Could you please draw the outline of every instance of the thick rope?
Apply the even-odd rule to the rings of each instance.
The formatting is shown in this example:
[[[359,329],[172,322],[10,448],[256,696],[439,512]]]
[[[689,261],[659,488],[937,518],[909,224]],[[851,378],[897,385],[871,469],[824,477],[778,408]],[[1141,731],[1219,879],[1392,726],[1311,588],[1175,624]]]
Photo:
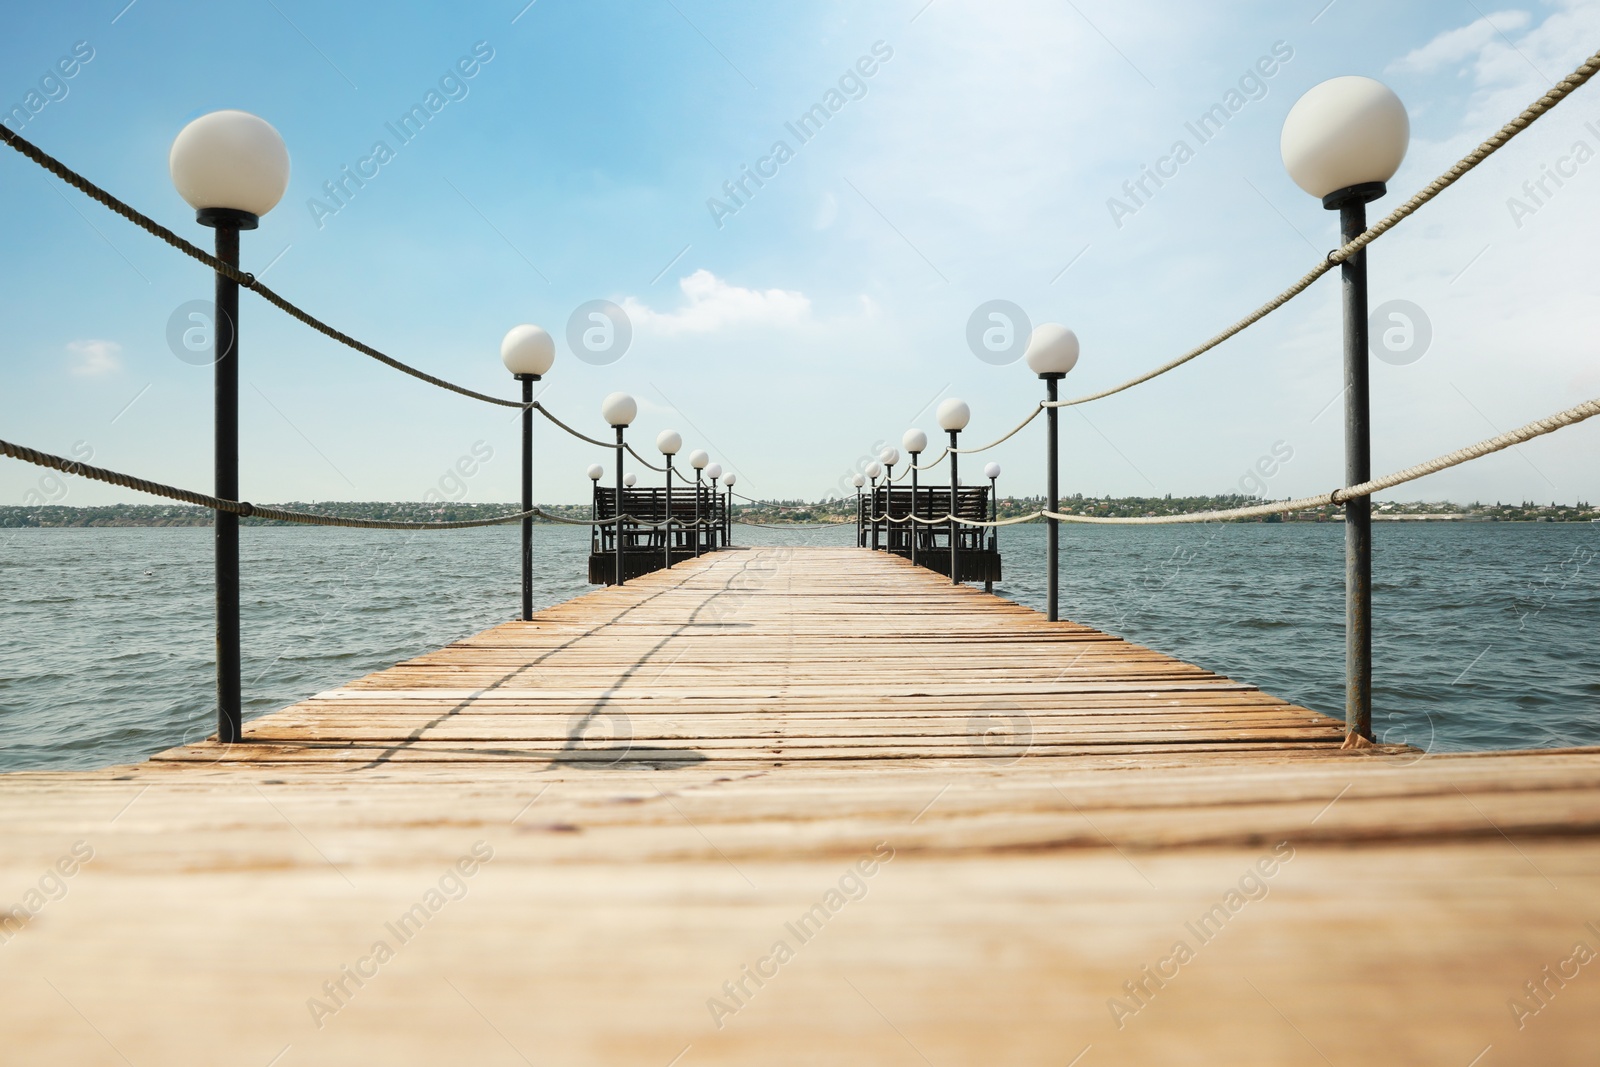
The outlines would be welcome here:
[[[411,522],[349,518],[292,511],[223,498],[182,489],[119,472],[82,463],[0,439],[0,453],[10,458],[140,492],[243,517],[318,526],[391,530],[456,530],[509,524],[527,517],[535,517],[565,525],[608,526],[621,522],[633,526],[658,527],[668,524],[683,527],[719,527],[720,521],[671,518],[654,521],[627,515],[604,520],[573,520],[536,508],[486,519],[433,522]]]
[[[257,294],[292,317],[328,337],[384,364],[435,386],[497,406],[519,408],[524,406],[521,402],[492,396],[455,384],[402,362],[321,321],[279,295],[250,274],[229,265],[146,216],[72,170],[25,139],[0,125],[0,138],[20,153],[81,192],[187,255]],[[597,446],[615,449],[618,445],[587,436],[567,425],[536,402],[532,405],[553,423],[573,436]],[[664,472],[665,468],[656,466],[641,456],[630,445],[625,447],[640,462],[656,472]]]
[[[1066,407],[1086,403],[1114,395],[1162,375],[1196,358],[1246,329],[1293,299],[1326,273],[1356,254],[1469,172],[1589,80],[1600,67],[1600,52],[1597,52],[1465,157],[1384,218],[1347,244],[1331,253],[1324,260],[1283,292],[1225,330],[1167,363],[1113,387],[1044,406]]]
[[[1213,521],[1264,516],[1340,504],[1348,500],[1366,496],[1467,462],[1583,421],[1600,413],[1600,397],[1513,430],[1382,477],[1315,496],[1253,506],[1172,516],[1118,517],[1100,517],[1042,512],[1045,517],[1067,522],[1102,524],[1163,524]]]
[[[443,530],[474,528],[511,523],[539,513],[537,509],[485,519],[428,523],[357,519],[289,511],[189,491],[103,468],[93,466],[0,440],[0,454],[36,465],[145,493],[235,515],[310,525],[397,530]]]
[[[1031,423],[1044,409],[1045,403],[1041,402],[1030,414],[1011,430],[997,440],[981,446],[945,450],[961,455],[978,453],[995,447],[1009,439]]]
[[[192,258],[250,290],[289,315],[334,340],[389,366],[435,386],[491,404],[508,407],[522,407],[520,402],[495,397],[460,386],[397,360],[320,321],[276,293],[251,275],[227,264],[136,210],[72,170],[25,139],[0,124],[0,139],[71,186]]]
[[[569,426],[552,414],[540,403],[536,401],[531,406],[552,423],[569,434],[588,443],[601,447],[616,450],[619,446],[614,442],[609,442],[589,437]],[[522,407],[521,402],[513,406]]]
[[[623,447],[637,460],[646,467],[659,473],[663,473],[668,469],[664,466],[656,466],[642,456],[635,450],[631,444],[627,444]]]

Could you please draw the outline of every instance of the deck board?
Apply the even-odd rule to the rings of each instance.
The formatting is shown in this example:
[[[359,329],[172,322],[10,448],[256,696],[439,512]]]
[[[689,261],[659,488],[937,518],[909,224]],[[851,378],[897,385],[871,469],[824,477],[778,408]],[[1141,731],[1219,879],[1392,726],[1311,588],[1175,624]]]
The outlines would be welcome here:
[[[1541,977],[1583,944],[1600,951],[1600,750],[1429,755],[1400,745],[1341,752],[1342,724],[1190,663],[948,583],[897,558],[851,548],[729,550],[585,596],[326,691],[248,724],[244,746],[186,745],[130,767],[0,776],[0,902],[21,900],[78,841],[94,853],[0,950],[0,1014],[7,1062],[325,1064],[357,1062],[631,1064],[789,1063],[970,1064],[1592,1063],[1600,984],[1590,965],[1560,986]],[[474,846],[493,853],[429,907],[427,895]],[[395,952],[359,985],[346,975],[381,940]],[[759,985],[745,975],[781,941],[794,953]],[[1193,955],[1159,984],[1149,976],[1182,940]],[[1544,980],[1546,1004],[1529,998],[1523,983]],[[403,941],[392,926],[405,913],[418,925]],[[805,914],[819,926],[803,939],[791,928]]]

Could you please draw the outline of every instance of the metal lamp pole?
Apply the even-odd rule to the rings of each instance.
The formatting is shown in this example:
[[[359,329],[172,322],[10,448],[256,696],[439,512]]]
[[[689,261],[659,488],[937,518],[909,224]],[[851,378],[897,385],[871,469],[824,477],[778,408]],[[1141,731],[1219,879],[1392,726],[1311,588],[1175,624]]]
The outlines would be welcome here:
[[[703,488],[703,470],[696,467],[695,514],[695,522],[694,539],[695,543],[694,554],[697,559],[700,554],[701,532],[702,534],[701,519]]]
[[[673,530],[672,521],[673,517],[672,502],[672,454],[668,452],[665,456],[666,469],[665,474],[666,483],[665,496],[664,555],[664,566],[669,570],[672,566],[672,536]]]
[[[1055,514],[1059,509],[1059,424],[1057,403],[1059,383],[1076,364],[1079,354],[1079,342],[1074,332],[1057,323],[1045,323],[1035,328],[1030,336],[1026,357],[1027,365],[1046,383],[1047,399],[1045,407],[1047,422],[1047,510]],[[1053,622],[1059,620],[1059,545],[1060,523],[1047,515],[1047,619]]]
[[[917,564],[917,548],[919,528],[915,520],[917,515],[918,487],[918,467],[921,451],[910,453],[911,473],[911,520],[909,524],[910,544],[910,559],[913,564]]]
[[[218,497],[239,501],[238,380],[238,284],[230,274],[237,274],[240,261],[240,231],[258,228],[260,217],[278,204],[289,180],[289,157],[280,134],[262,118],[240,111],[227,110],[208,113],[187,124],[174,140],[169,155],[169,172],[176,190],[195,211],[198,224],[215,229],[215,256],[228,271],[216,270],[214,284],[214,492]],[[218,742],[231,745],[242,740],[239,515],[217,511],[214,517],[216,670]]]
[[[522,402],[522,434],[521,475],[522,509],[525,513],[533,510],[533,440],[534,386],[552,367],[555,356],[554,342],[547,332],[537,326],[522,323],[508,331],[501,343],[501,358],[506,367],[521,384]],[[532,617],[532,516],[526,513],[521,520],[521,619],[528,622]]]
[[[893,477],[893,463],[886,463],[883,481],[884,497],[883,517],[884,521],[884,552],[891,552],[894,535],[894,527],[890,520],[891,514],[892,487]]]
[[[950,563],[952,584],[960,584],[958,565],[959,560],[958,539],[958,524],[956,520],[957,501],[959,484],[957,447],[959,430],[952,429],[948,431],[951,469],[950,490]]]
[[[1051,512],[1059,512],[1059,431],[1058,408],[1051,406],[1046,408],[1047,428],[1047,509]],[[1047,583],[1047,619],[1053,622],[1059,620],[1059,521],[1047,516],[1047,548],[1048,560]],[[1039,376],[1045,380],[1048,400],[1053,405],[1058,399],[1058,387],[1064,373],[1047,373]]]
[[[877,551],[879,546],[877,500],[878,476],[872,475],[870,481],[871,492],[869,500],[871,532],[870,545],[871,550]]]
[[[619,586],[625,584],[623,566],[624,562],[623,539],[624,475],[623,471],[625,446],[624,434],[626,427],[618,424],[615,428],[616,436],[616,460],[615,483],[616,498],[615,515],[615,584]]]
[[[517,378],[522,384],[523,417],[522,422],[522,470],[521,474],[522,508],[525,512],[531,512],[533,505],[533,397],[534,384],[542,377],[537,374],[518,374]],[[521,520],[521,563],[522,577],[521,616],[523,621],[532,620],[532,515],[526,513]]]
[[[991,483],[990,504],[990,511],[989,518],[992,523],[997,523],[998,518],[997,480],[1000,473],[1000,469],[998,463],[991,463],[985,468],[985,473]],[[990,527],[989,536],[991,553],[997,554],[998,548],[998,525]],[[993,593],[993,577],[985,577],[985,593]]]
[[[1346,730],[1371,741],[1372,663],[1371,616],[1371,497],[1363,496],[1345,501],[1346,589]],[[1343,311],[1345,406],[1345,485],[1355,485],[1371,479],[1368,343],[1368,293],[1365,248],[1341,263]],[[1366,230],[1366,204],[1383,196],[1387,189],[1382,181],[1349,187],[1324,197],[1324,207],[1340,212],[1341,245],[1349,243]]]
[[[242,693],[239,543],[239,515],[218,511],[214,519],[218,741],[227,745],[242,740]],[[229,500],[239,500],[238,385],[238,284],[222,272],[215,273],[214,386],[214,495]],[[198,211],[197,222],[215,229],[215,254],[225,265],[237,269],[240,262],[240,230],[258,228],[258,216],[242,211],[212,208]]]
[[[1284,122],[1280,150],[1288,174],[1304,191],[1320,198],[1325,209],[1339,211],[1341,247],[1360,237],[1366,228],[1366,205],[1386,194],[1386,182],[1397,172],[1409,145],[1409,119],[1402,101],[1383,84],[1365,77],[1338,77],[1313,86],[1294,104]],[[1372,741],[1371,540],[1371,499],[1366,496],[1345,501],[1346,593],[1346,745],[1357,745]],[[1366,253],[1362,248],[1341,261],[1345,411],[1345,485],[1367,482],[1371,473]]]

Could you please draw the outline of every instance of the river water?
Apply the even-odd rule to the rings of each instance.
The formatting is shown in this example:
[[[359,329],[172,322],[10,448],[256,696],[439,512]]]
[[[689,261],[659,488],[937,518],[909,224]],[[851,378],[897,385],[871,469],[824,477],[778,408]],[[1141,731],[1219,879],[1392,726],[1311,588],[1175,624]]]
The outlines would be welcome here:
[[[1600,744],[1600,525],[1417,523],[1378,523],[1374,556],[1374,727],[1378,736],[1436,751]],[[92,767],[131,761],[214,732],[211,536],[207,528],[0,529],[0,769]],[[1209,524],[1155,527],[1066,527],[1063,531],[1063,614],[1341,718],[1343,713],[1342,527],[1337,524]],[[253,527],[242,530],[245,715],[257,715],[514,617],[517,607],[517,528],[428,533]],[[535,605],[548,606],[586,591],[587,530],[536,527]],[[1006,577],[996,593],[1043,610],[1045,528],[1019,525],[1000,531]],[[737,527],[736,540],[748,544],[851,544],[853,529],[776,531]]]

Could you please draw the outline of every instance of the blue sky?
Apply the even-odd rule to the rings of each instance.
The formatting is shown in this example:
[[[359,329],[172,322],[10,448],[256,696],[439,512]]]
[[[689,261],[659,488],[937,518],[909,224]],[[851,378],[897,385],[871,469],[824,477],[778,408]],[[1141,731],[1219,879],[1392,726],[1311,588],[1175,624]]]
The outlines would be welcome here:
[[[837,490],[855,463],[914,424],[937,436],[932,407],[945,395],[970,401],[974,444],[1013,426],[1042,392],[1022,365],[984,362],[967,347],[967,320],[981,303],[1000,298],[1079,332],[1084,352],[1066,393],[1112,385],[1209,337],[1299,276],[1335,244],[1335,217],[1289,182],[1278,157],[1278,131],[1293,100],[1319,80],[1351,72],[1383,79],[1412,114],[1412,151],[1373,215],[1400,203],[1600,44],[1600,4],[1563,1],[1494,9],[1456,2],[995,3],[963,2],[728,4],[708,0],[365,5],[256,0],[227,4],[117,2],[34,6],[11,15],[0,49],[0,107],[18,106],[80,41],[94,53],[19,132],[195,242],[210,240],[169,184],[165,153],[188,119],[227,106],[259,113],[285,136],[294,169],[285,199],[244,242],[245,267],[315,314],[401,359],[482,390],[515,395],[497,356],[500,335],[520,321],[543,324],[559,341],[545,401],[568,422],[599,435],[601,397],[618,388],[638,397],[640,450],[669,426],[731,467],[756,495],[817,497]],[[1374,469],[1394,470],[1600,394],[1594,273],[1582,254],[1600,218],[1600,162],[1586,162],[1534,206],[1523,190],[1583,142],[1600,151],[1600,88],[1591,85],[1373,249],[1372,305],[1404,299],[1426,314],[1433,340],[1419,360],[1373,365]],[[167,329],[176,310],[211,293],[207,272],[7,152],[0,164],[0,281],[7,327],[0,349],[0,436],[187,487],[210,487],[210,371],[175,357]],[[243,494],[256,501],[449,497],[499,501],[516,496],[516,414],[437,391],[324,340],[247,293],[242,298]],[[1064,415],[1065,490],[1094,494],[1232,492],[1261,457],[1290,451],[1263,488],[1276,498],[1330,489],[1342,472],[1338,285],[1332,277],[1240,338],[1161,380]],[[1399,499],[1592,499],[1600,494],[1599,427],[1585,425],[1396,492]],[[604,366],[578,360],[565,339],[574,308],[607,299],[628,310],[634,338],[623,358]],[[606,455],[540,425],[537,496],[553,502],[586,499],[585,466]],[[1042,422],[993,452],[1012,492],[1042,489]],[[1195,156],[1129,215],[1109,203],[1184,137]],[[322,189],[383,139],[394,156],[339,206]],[[1237,88],[1245,102],[1202,146],[1185,126]],[[386,128],[434,89],[447,101],[404,145]],[[38,470],[0,464],[0,502],[19,503],[40,491]],[[787,126],[834,90],[839,107],[804,143]],[[75,481],[61,503],[135,500],[124,491]],[[731,211],[724,185],[759,167],[771,175]],[[448,472],[476,448],[494,456],[461,485]],[[467,80],[440,82],[475,48],[491,57]],[[1240,82],[1277,48],[1272,76]]]

